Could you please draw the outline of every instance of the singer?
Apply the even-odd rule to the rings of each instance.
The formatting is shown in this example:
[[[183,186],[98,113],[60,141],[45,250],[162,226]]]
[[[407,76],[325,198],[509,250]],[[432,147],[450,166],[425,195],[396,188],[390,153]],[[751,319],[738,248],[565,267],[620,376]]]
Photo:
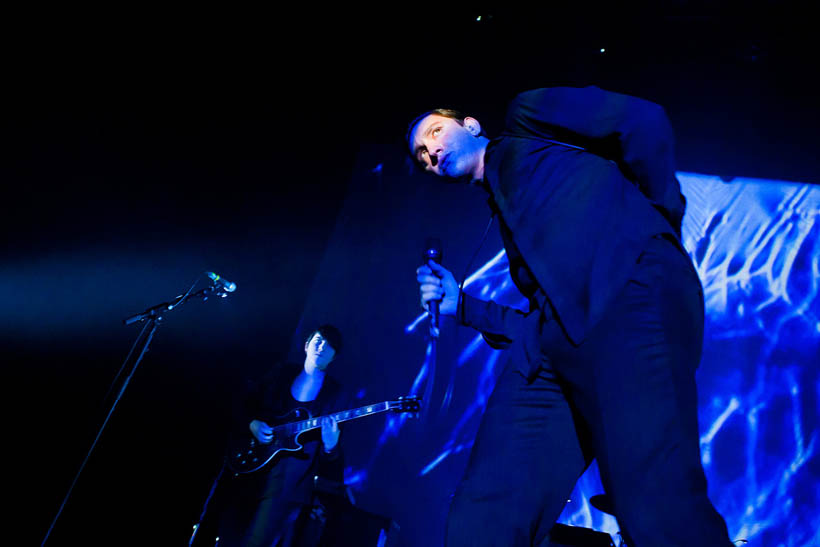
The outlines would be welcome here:
[[[426,172],[482,186],[488,193],[490,209],[497,215],[513,281],[530,302],[527,313],[476,299],[461,292],[451,272],[431,261],[416,270],[423,306],[439,300],[439,313],[482,332],[486,341],[495,348],[509,348],[509,358],[487,405],[464,477],[455,494],[448,517],[447,546],[549,545],[549,533],[580,475],[596,457],[603,485],[613,504],[621,530],[630,547],[666,545],[732,546],[724,521],[711,504],[700,459],[695,376],[703,339],[703,294],[698,276],[679,239],[685,204],[674,170],[673,134],[664,110],[652,102],[592,87],[537,89],[520,94],[511,102],[501,136],[489,140],[477,119],[444,109],[426,112],[410,123],[405,137],[412,157]]]

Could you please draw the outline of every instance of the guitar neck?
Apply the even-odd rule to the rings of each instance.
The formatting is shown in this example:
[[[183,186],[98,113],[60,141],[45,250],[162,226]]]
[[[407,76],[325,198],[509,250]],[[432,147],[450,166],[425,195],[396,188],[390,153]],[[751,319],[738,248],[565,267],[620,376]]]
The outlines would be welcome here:
[[[348,421],[387,411],[391,409],[389,401],[378,403],[327,415],[333,418],[339,423]],[[307,431],[321,427],[321,422],[324,416],[320,416],[305,420],[283,424],[272,429],[291,434]]]

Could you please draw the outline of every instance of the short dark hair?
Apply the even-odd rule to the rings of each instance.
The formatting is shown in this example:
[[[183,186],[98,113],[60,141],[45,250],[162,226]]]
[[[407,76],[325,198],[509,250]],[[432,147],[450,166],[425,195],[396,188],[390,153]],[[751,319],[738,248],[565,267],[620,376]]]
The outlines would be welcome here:
[[[317,332],[322,336],[335,351],[335,356],[338,356],[342,348],[342,336],[340,331],[334,326],[330,324],[323,324],[310,332],[306,339],[306,343],[310,342],[310,341]]]

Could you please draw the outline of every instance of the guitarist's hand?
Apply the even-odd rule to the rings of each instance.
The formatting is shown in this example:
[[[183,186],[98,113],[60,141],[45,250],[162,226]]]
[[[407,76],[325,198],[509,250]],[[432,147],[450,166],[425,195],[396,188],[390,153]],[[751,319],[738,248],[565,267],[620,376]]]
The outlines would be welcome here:
[[[331,452],[336,446],[339,440],[340,432],[337,421],[333,418],[329,416],[324,416],[322,420],[321,434],[325,452]]]
[[[254,437],[262,443],[267,444],[271,442],[273,438],[273,431],[271,427],[263,421],[257,420],[253,420],[250,424],[250,430]]]

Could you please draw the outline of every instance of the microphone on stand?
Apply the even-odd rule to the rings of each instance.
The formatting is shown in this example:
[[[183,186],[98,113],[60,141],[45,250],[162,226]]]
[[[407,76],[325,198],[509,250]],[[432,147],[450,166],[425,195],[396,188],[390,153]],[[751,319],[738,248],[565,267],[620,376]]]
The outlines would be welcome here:
[[[209,278],[213,280],[215,284],[220,286],[227,292],[231,292],[235,291],[237,287],[235,283],[229,281],[217,274],[213,272],[206,272],[206,274]]]
[[[443,253],[441,239],[429,237],[426,241],[423,254],[424,263],[426,264],[431,260],[440,265]],[[430,316],[430,335],[436,339],[439,335],[439,300],[431,300],[428,304],[428,312]]]

